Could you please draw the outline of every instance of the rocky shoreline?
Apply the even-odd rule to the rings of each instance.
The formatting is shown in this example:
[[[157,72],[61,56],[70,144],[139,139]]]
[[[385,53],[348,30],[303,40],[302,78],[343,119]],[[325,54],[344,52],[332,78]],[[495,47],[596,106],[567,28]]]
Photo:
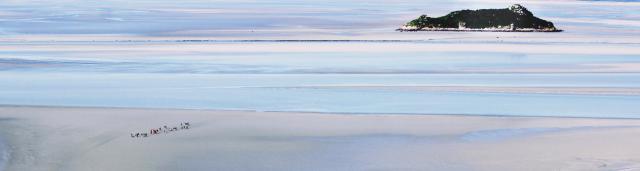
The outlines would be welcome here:
[[[468,29],[448,28],[432,28],[412,29],[408,29],[398,28],[400,29],[396,29],[396,31],[403,32],[420,32],[424,31],[431,32],[563,32],[563,30],[555,29],[557,30],[552,30],[532,29],[514,29],[516,30],[510,29]]]

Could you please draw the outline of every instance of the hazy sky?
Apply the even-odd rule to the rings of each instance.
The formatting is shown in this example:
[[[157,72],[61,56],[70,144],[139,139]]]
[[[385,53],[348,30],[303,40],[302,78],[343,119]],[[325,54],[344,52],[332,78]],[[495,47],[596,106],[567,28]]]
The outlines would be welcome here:
[[[0,36],[6,37],[26,35],[67,34],[109,34],[143,36],[197,36],[220,37],[233,36],[238,31],[269,31],[252,33],[256,35],[263,34],[279,34],[284,36],[303,29],[303,34],[316,33],[332,35],[347,35],[369,32],[390,31],[407,21],[423,13],[436,16],[443,15],[453,10],[485,8],[505,8],[513,3],[522,3],[538,16],[553,21],[561,26],[580,27],[585,26],[597,28],[584,30],[615,29],[622,31],[634,31],[640,27],[640,3],[630,2],[540,1],[491,1],[469,0],[464,1],[408,0],[391,1],[385,0],[276,0],[267,1],[247,0],[138,0],[95,0],[91,1],[81,0],[4,0],[0,6]]]

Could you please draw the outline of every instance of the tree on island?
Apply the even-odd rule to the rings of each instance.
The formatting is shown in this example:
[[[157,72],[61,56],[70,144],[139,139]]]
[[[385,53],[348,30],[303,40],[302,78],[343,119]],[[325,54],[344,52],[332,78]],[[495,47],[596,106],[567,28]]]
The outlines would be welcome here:
[[[502,9],[490,9],[468,10],[455,11],[440,17],[434,18],[423,15],[409,22],[402,28],[399,30],[420,30],[443,29],[455,30],[476,29],[494,29],[515,31],[518,30],[528,30],[553,32],[562,31],[555,27],[553,23],[534,16],[533,13],[528,10],[524,7],[518,4],[514,4],[508,8]]]

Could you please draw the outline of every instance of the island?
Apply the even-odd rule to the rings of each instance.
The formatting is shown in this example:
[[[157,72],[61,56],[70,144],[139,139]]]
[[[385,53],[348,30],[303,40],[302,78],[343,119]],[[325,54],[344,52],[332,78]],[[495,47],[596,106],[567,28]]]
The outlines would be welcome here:
[[[498,32],[561,32],[562,30],[556,28],[553,23],[534,16],[532,12],[531,12],[520,4],[514,4],[507,8],[501,9],[489,9],[467,10],[454,11],[444,16],[434,18],[423,15],[407,23],[396,31],[443,31]]]

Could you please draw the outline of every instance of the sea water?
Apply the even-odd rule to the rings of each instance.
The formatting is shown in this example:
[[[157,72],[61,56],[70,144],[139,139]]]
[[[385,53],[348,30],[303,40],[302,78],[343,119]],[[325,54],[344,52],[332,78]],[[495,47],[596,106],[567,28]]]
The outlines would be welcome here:
[[[122,5],[122,1],[108,0],[101,3],[79,2],[70,6],[61,6],[59,2],[27,1],[12,1],[0,4],[0,9],[7,14],[0,33],[0,104],[21,105],[179,108],[358,113],[453,114],[488,115],[606,117],[640,118],[637,95],[575,95],[516,93],[438,92],[344,88],[337,89],[315,88],[309,86],[464,86],[640,88],[640,76],[636,66],[640,63],[637,53],[640,4],[636,2],[566,1],[552,3],[531,1],[523,4],[538,16],[553,21],[564,33],[400,33],[393,30],[420,15],[439,16],[455,10],[489,8],[505,8],[512,4],[500,1],[468,1],[410,0],[395,2],[376,0],[365,3],[351,0],[313,1],[298,1],[286,0],[237,3],[233,1],[169,1],[143,0]],[[373,39],[419,40],[415,42],[392,42],[360,43],[359,47],[398,47],[394,49],[347,49],[353,42],[302,43],[298,42],[181,42],[182,37],[189,39],[224,40]],[[403,45],[427,44],[439,44],[405,51]],[[465,50],[481,44],[488,45],[487,49]],[[445,45],[458,45],[448,49],[434,49]],[[125,43],[133,38],[139,43]],[[224,49],[233,43],[237,48]],[[499,50],[503,45],[513,48]],[[259,45],[262,50],[251,49]],[[557,49],[548,52],[546,48]]]
[[[623,65],[640,63],[636,55],[612,54],[590,55],[579,52],[547,53],[489,51],[485,52],[461,52],[454,49],[437,52],[427,50],[409,51],[391,51],[377,53],[347,49],[341,50],[314,48],[320,46],[414,45],[419,43],[373,42],[310,43],[302,42],[261,42],[239,43],[228,42],[204,43],[166,43],[180,48],[160,53],[150,49],[128,49],[129,46],[154,47],[158,43],[128,43],[108,42],[96,44],[84,42],[90,46],[77,47],[61,43],[31,43],[8,45],[9,49],[0,55],[0,91],[0,104],[13,105],[78,106],[211,109],[344,113],[439,114],[538,116],[630,118],[640,118],[640,108],[636,106],[640,99],[638,95],[555,94],[516,92],[494,93],[482,92],[420,91],[400,88],[390,89],[357,88],[364,86],[458,86],[481,87],[525,87],[640,88],[640,73],[631,67],[615,72],[601,71],[608,68],[598,64]],[[302,46],[310,46],[306,50],[295,52],[284,51],[266,52],[258,50],[233,50],[205,51],[209,47],[223,46],[242,47],[258,47],[255,45],[285,49]],[[50,46],[59,46],[60,50],[37,49]],[[603,44],[622,48],[634,45],[619,45]],[[578,44],[562,44],[557,46],[572,47]],[[524,45],[542,45],[539,43],[530,43]]]
[[[493,115],[585,117],[640,118],[640,110],[637,106],[640,96],[630,95],[581,95],[510,93],[452,92],[415,91],[398,89],[388,90],[353,88],[324,88],[312,86],[353,85],[399,86],[407,85],[430,86],[466,85],[481,86],[586,87],[637,87],[640,82],[640,75],[636,74],[482,74],[348,74],[189,74],[143,74],[63,73],[0,73],[1,80],[9,80],[0,85],[0,104],[73,106],[128,107],[249,110],[264,111],[287,111],[349,113],[441,114]]]

